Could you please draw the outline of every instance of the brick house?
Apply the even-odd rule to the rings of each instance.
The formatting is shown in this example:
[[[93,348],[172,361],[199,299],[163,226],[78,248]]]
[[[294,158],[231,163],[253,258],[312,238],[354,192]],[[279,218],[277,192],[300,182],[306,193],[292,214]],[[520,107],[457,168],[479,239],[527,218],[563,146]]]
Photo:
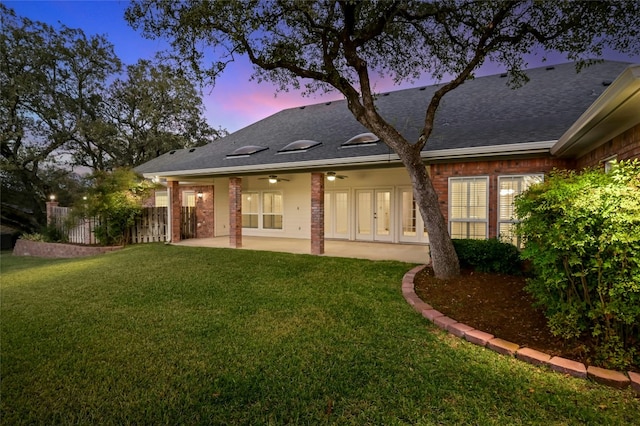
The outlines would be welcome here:
[[[186,203],[197,207],[197,238],[229,236],[230,247],[241,247],[243,235],[311,239],[311,254],[323,254],[324,238],[363,241],[428,244],[428,236],[414,204],[410,179],[395,153],[354,119],[343,100],[286,109],[204,147],[171,151],[136,168],[146,177],[166,181],[167,190],[156,193],[156,202],[169,206],[171,221],[170,240],[179,241],[180,207]],[[573,63],[531,69],[526,72],[530,82],[515,91],[509,88],[504,74],[476,78],[445,96],[436,119],[435,130],[422,155],[439,195],[440,205],[453,238],[511,237],[513,197],[555,168],[582,168],[640,156],[640,66],[607,60],[576,73]],[[417,140],[427,102],[438,85],[379,94],[377,104],[381,114],[409,140]]]

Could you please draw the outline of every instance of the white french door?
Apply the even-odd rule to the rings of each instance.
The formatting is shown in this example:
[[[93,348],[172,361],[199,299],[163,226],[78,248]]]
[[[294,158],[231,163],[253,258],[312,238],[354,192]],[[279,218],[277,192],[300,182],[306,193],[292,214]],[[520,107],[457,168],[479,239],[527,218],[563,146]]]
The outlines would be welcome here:
[[[400,216],[399,231],[399,242],[428,242],[428,237],[422,217],[416,204],[413,196],[413,192],[411,188],[400,188],[398,192]]]
[[[392,191],[389,189],[377,189],[373,190],[356,190],[356,240],[381,241],[392,241],[392,201]]]
[[[324,226],[325,230],[325,238],[345,239],[349,238],[349,195],[348,191],[327,191],[325,194],[325,207],[324,218],[325,222]]]

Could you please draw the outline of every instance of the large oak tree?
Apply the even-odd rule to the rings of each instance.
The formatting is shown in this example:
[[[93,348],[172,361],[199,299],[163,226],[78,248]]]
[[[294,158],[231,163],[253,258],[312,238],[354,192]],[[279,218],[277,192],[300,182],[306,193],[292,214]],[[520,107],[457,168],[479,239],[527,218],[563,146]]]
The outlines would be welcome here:
[[[26,231],[35,231],[45,223],[45,201],[50,194],[55,193],[62,205],[71,205],[73,195],[81,196],[82,180],[72,170],[79,165],[90,172],[110,170],[117,167],[133,167],[151,159],[168,150],[203,145],[224,134],[224,130],[213,130],[205,120],[202,99],[195,85],[183,75],[165,65],[155,65],[145,59],[127,67],[125,75],[120,75],[121,65],[111,44],[104,36],[86,36],[82,30],[69,28],[63,25],[58,28],[18,16],[9,8],[0,3],[0,174],[2,187],[1,210],[2,223]]]
[[[349,109],[358,121],[379,137],[398,154],[412,180],[415,198],[429,234],[433,267],[438,278],[459,274],[458,261],[421,154],[432,133],[435,115],[444,96],[465,82],[487,59],[502,65],[510,72],[511,82],[522,83],[525,77],[520,71],[525,64],[523,57],[535,50],[565,52],[570,59],[583,59],[591,55],[599,56],[604,48],[638,51],[640,2],[512,1],[363,1],[341,0],[304,1],[290,0],[218,1],[190,0],[136,0],[127,10],[127,18],[134,28],[141,28],[146,36],[168,38],[176,59],[189,65],[198,76],[213,79],[238,55],[246,55],[254,65],[257,79],[276,83],[280,89],[305,87],[309,91],[334,89],[345,95]],[[418,77],[425,72],[439,80],[446,76],[452,79],[436,91],[424,113],[424,124],[418,140],[406,140],[394,126],[378,113],[371,78],[390,77],[399,82]]]

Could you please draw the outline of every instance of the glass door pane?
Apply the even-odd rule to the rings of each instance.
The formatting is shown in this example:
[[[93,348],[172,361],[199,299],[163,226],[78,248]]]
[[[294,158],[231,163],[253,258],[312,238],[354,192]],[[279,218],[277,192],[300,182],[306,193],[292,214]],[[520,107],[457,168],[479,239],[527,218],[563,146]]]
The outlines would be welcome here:
[[[403,190],[401,193],[401,214],[402,218],[401,229],[401,237],[416,237],[416,213],[415,204],[413,200],[413,195],[411,190]]]
[[[336,192],[335,195],[335,221],[334,236],[342,238],[348,238],[348,234],[349,228],[348,196],[347,192]]]
[[[390,230],[391,208],[391,191],[386,191],[376,190],[376,213],[375,217],[376,223],[376,237],[389,237],[391,234]]]
[[[371,239],[372,235],[372,223],[373,219],[372,204],[372,191],[357,191],[357,200],[356,237],[364,237],[367,239]]]
[[[332,194],[328,192],[325,192],[324,199],[324,230],[326,238],[333,238],[333,219],[334,215],[333,213]]]

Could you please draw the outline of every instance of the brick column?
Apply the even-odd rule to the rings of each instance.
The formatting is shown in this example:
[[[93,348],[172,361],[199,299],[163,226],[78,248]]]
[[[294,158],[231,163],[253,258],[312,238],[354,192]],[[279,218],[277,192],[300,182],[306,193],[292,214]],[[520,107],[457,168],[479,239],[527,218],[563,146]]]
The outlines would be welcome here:
[[[181,239],[181,209],[182,205],[181,200],[181,195],[178,181],[169,181],[167,185],[169,200],[171,232],[171,242],[179,242]]]
[[[311,254],[320,255],[324,253],[324,180],[325,178],[324,173],[312,173],[311,176]]]
[[[242,178],[229,178],[229,237],[230,247],[235,248],[242,248]]]
[[[52,223],[54,219],[54,207],[58,207],[59,203],[56,201],[50,201],[46,202],[46,215],[47,225],[53,224]]]

